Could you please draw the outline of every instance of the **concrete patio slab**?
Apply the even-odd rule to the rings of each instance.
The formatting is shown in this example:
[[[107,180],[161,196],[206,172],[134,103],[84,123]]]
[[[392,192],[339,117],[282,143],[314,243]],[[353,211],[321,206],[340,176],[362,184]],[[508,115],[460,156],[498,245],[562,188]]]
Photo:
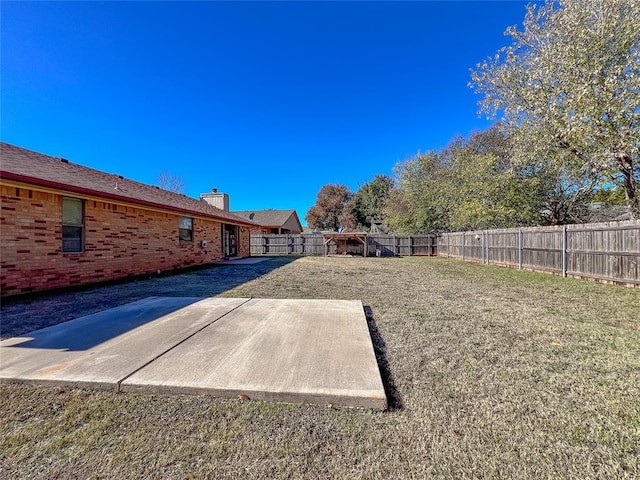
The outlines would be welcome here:
[[[252,299],[127,379],[122,384],[122,390],[165,391],[188,393],[209,393],[219,396],[233,397],[244,394],[252,399],[287,402],[322,403],[382,409],[386,408],[386,398],[361,301],[316,300]]]
[[[0,381],[16,381],[59,384],[117,390],[122,380],[169,350],[205,326],[247,301],[247,299],[218,299],[214,306],[210,302],[203,305],[198,297],[151,297],[33,332],[29,334],[0,342]]]
[[[386,399],[361,301],[297,300],[170,297],[153,297],[0,342],[0,381],[47,383],[133,391],[211,394],[228,397],[241,395],[258,400],[309,403],[320,403],[382,409],[386,408]]]

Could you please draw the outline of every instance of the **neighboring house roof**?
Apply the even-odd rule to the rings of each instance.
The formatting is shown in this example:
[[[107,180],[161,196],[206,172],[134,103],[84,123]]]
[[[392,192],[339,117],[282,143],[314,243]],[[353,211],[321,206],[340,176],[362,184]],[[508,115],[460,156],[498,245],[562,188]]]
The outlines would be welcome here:
[[[255,226],[254,222],[214,207],[202,201],[153,186],[134,181],[115,174],[111,174],[72,163],[65,159],[46,155],[2,142],[0,142],[0,178],[17,181],[89,196],[94,196],[173,211],[179,213],[203,216],[230,223],[251,226]]]
[[[385,235],[389,234],[389,229],[384,222],[385,221],[379,220],[374,220],[371,222],[370,233],[373,234],[381,234]]]
[[[258,224],[263,227],[275,228],[279,228],[283,227],[293,231],[297,229],[298,232],[302,232],[303,228],[302,227],[296,211],[292,209],[286,210],[267,209],[267,210],[234,211],[233,213]]]
[[[588,221],[592,223],[616,221],[624,221],[633,219],[627,206],[621,205],[607,205],[601,202],[592,202],[589,206],[589,210]]]

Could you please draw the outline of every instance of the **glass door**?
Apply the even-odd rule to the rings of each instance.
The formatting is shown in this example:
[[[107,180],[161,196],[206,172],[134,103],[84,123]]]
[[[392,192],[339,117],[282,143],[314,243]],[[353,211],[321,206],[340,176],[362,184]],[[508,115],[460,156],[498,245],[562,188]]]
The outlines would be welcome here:
[[[223,252],[226,257],[232,257],[237,256],[237,247],[236,243],[237,233],[237,226],[225,224],[222,225],[223,231]]]

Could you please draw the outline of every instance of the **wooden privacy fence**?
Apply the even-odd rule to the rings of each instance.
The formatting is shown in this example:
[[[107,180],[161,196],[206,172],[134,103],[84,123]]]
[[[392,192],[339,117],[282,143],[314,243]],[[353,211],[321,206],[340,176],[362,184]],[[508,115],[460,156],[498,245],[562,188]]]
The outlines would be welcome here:
[[[369,253],[370,256],[433,256],[437,255],[437,237],[434,235],[397,236],[383,235],[372,235],[367,237]]]
[[[437,255],[484,263],[569,276],[640,286],[640,220],[632,221],[590,224],[469,231],[442,234],[438,237],[431,235],[401,236],[379,235],[366,235],[367,255],[372,256],[392,256]],[[251,255],[325,255],[325,247],[328,253],[345,253],[362,255],[364,251],[363,245],[350,245],[346,251],[341,251],[338,245],[325,245],[325,237],[317,234],[276,234],[268,235],[251,235]]]
[[[251,234],[251,255],[287,255],[291,254],[310,255],[325,255],[325,238],[320,234]],[[435,235],[400,236],[375,235],[366,235],[367,256],[390,256],[437,255],[437,243]],[[364,246],[351,244],[347,253],[363,256]],[[328,245],[327,252],[333,254],[341,253],[337,245]]]
[[[575,225],[486,230],[448,233],[439,236],[437,245],[438,255],[485,263],[582,278],[588,278],[618,283],[640,285],[640,221],[632,221]]]
[[[252,234],[250,238],[250,249],[251,255],[286,255],[290,254],[313,255],[324,255],[324,245],[322,235],[292,234]]]

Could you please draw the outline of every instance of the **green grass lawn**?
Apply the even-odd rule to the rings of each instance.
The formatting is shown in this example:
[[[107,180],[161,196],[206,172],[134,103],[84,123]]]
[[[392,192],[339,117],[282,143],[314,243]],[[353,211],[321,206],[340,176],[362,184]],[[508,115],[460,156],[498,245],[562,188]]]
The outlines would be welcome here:
[[[18,385],[0,385],[0,478],[409,478],[598,478],[640,478],[640,290],[435,258],[418,257],[383,259],[304,257],[224,292],[224,296],[361,299],[366,308],[390,401],[390,409],[384,412],[218,399],[206,396],[167,396],[84,391],[79,389]]]

